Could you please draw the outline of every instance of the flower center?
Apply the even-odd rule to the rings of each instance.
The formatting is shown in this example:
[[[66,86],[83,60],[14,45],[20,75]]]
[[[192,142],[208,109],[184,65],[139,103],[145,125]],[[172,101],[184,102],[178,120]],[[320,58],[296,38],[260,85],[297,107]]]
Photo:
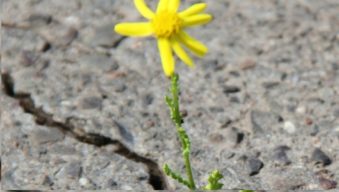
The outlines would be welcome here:
[[[158,38],[168,38],[173,35],[179,32],[181,27],[181,24],[182,22],[177,13],[169,12],[167,9],[156,14],[152,21],[152,25],[154,30],[155,36]]]

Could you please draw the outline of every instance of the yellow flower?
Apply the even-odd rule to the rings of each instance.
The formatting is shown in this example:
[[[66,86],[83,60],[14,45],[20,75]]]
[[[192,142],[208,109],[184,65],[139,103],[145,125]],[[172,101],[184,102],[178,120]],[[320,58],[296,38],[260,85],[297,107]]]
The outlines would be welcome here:
[[[189,66],[193,66],[194,64],[191,58],[187,54],[182,45],[191,50],[196,55],[201,57],[205,55],[208,49],[203,44],[186,33],[184,29],[188,27],[205,24],[209,22],[212,18],[212,16],[203,12],[207,5],[204,3],[199,3],[195,4],[184,11],[178,12],[178,9],[180,5],[180,0],[159,0],[156,12],[154,12],[145,4],[144,0],[134,0],[134,4],[142,16],[149,20],[148,22],[119,23],[113,28],[118,34],[129,36],[148,36],[153,35],[157,40],[157,42],[164,72],[168,76],[172,76],[175,70],[175,63],[172,50],[183,62]]]

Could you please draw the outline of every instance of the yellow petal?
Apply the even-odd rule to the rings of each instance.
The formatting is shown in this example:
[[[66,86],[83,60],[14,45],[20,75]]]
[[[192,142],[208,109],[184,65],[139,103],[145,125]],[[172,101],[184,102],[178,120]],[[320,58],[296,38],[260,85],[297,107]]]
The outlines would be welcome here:
[[[122,35],[129,36],[148,36],[152,34],[153,32],[153,30],[150,23],[148,22],[140,22],[136,23],[120,23],[116,25],[115,24],[114,30],[118,33]]]
[[[198,3],[196,4],[195,4],[183,11],[179,13],[179,16],[183,18],[189,16],[200,13],[200,12],[204,11],[207,6],[207,4],[205,3]]]
[[[159,0],[159,2],[157,8],[157,13],[161,12],[159,11],[167,10],[168,9],[169,1],[171,0]]]
[[[179,58],[186,64],[191,67],[195,66],[194,65],[194,64],[191,58],[187,55],[186,51],[185,51],[177,40],[173,38],[172,40],[171,38],[171,45],[174,51]]]
[[[198,56],[202,57],[207,53],[208,49],[207,47],[200,42],[194,38],[190,36],[186,33],[182,31],[177,36],[180,42],[184,44],[187,47],[194,53]]]
[[[177,11],[180,5],[180,0],[170,0],[169,5],[168,7],[170,8],[168,9],[174,12],[178,12]]]
[[[208,14],[198,14],[196,15],[191,16],[187,17],[184,17],[183,21],[183,25],[184,27],[198,25],[202,25],[208,23],[212,18],[212,16]]]
[[[144,1],[145,0],[134,0],[134,3],[137,9],[140,13],[143,16],[148,19],[152,19],[154,16],[153,10],[152,12],[149,7],[148,7]]]
[[[158,41],[158,46],[162,63],[163,68],[165,75],[169,77],[173,75],[174,74],[175,66],[174,60],[170,44],[169,40],[165,38],[159,38]]]

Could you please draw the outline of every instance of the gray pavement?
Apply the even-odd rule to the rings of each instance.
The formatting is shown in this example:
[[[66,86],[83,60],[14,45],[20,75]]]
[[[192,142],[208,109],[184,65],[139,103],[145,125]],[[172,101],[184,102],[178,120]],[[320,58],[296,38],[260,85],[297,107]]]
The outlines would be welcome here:
[[[179,143],[164,100],[170,82],[163,74],[155,40],[151,38],[124,38],[112,32],[115,23],[126,21],[142,21],[141,17],[135,9],[132,1],[100,0],[5,0],[1,2],[1,117],[1,189],[82,190],[120,190],[149,191],[155,189],[184,189],[178,183],[165,177],[160,168],[166,163],[175,169],[184,172]],[[180,75],[181,95],[181,107],[185,113],[184,126],[192,140],[192,160],[194,175],[199,186],[205,185],[210,171],[218,168],[225,176],[222,181],[225,189],[296,190],[311,190],[338,189],[339,175],[339,2],[335,0],[256,0],[248,1],[215,0],[208,2],[208,12],[213,14],[214,20],[206,26],[189,29],[190,33],[209,46],[209,52],[204,59],[194,58],[197,66],[192,70],[177,61],[177,71]],[[187,7],[196,1],[186,0],[181,7]],[[158,1],[146,1],[154,8]]]

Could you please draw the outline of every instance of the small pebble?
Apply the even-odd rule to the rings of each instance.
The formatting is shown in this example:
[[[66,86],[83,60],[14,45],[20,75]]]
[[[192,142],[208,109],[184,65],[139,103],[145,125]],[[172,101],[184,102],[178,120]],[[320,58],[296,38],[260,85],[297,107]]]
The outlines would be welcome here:
[[[244,133],[238,131],[237,133],[236,142],[238,144],[240,144],[243,140],[245,135],[244,134]]]
[[[134,142],[134,137],[133,135],[125,125],[117,121],[114,121],[115,126],[117,127],[119,132],[123,139],[124,139],[129,142],[133,144]]]
[[[49,176],[45,176],[43,180],[42,185],[48,186],[52,186],[54,183],[50,177]]]
[[[248,161],[249,175],[252,176],[257,175],[263,167],[264,165],[262,161],[257,158],[249,158]]]
[[[304,114],[306,112],[306,108],[304,106],[300,106],[296,108],[296,112],[300,114]]]
[[[319,132],[319,126],[315,124],[311,129],[312,129],[310,135],[312,136],[316,136]]]
[[[305,120],[305,124],[308,125],[312,125],[313,124],[313,120],[310,118],[306,118]]]
[[[274,149],[273,158],[276,162],[277,163],[283,165],[289,165],[291,162],[286,153],[287,150],[291,150],[290,149],[288,146],[282,145],[284,146],[279,146]]]
[[[142,96],[142,105],[145,107],[151,105],[153,102],[154,98],[152,94],[146,94]]]
[[[240,68],[243,70],[247,70],[255,67],[256,66],[256,62],[254,60],[250,59],[246,59],[240,63]]]
[[[31,14],[27,20],[27,22],[29,22],[30,27],[39,27],[50,24],[52,21],[52,17],[51,15],[39,14],[32,14],[32,16]]]
[[[332,180],[322,177],[319,178],[319,183],[322,188],[326,190],[333,189],[335,189],[337,186],[337,182],[333,180]]]
[[[109,179],[107,183],[107,187],[110,188],[115,188],[119,185],[118,184],[115,180],[111,179]]]
[[[226,94],[230,94],[240,92],[240,88],[239,87],[230,85],[225,85],[227,86],[224,86],[223,92]]]
[[[44,52],[48,51],[51,47],[51,43],[50,45],[49,43],[45,41],[41,41],[37,43],[36,48],[35,48],[37,52]]]
[[[83,177],[79,179],[79,184],[82,186],[87,186],[89,184],[89,180],[86,178]]]
[[[292,122],[288,121],[287,120],[284,124],[284,130],[290,134],[291,134],[295,133],[296,129],[294,124]]]
[[[320,163],[324,165],[325,166],[329,165],[333,162],[331,160],[321,149],[317,148],[313,151],[311,159],[317,163]]]
[[[180,112],[181,116],[183,117],[187,117],[188,113],[189,112],[185,109],[181,109]]]
[[[121,190],[132,191],[133,189],[133,187],[127,185],[123,185],[122,187],[121,185]]]

